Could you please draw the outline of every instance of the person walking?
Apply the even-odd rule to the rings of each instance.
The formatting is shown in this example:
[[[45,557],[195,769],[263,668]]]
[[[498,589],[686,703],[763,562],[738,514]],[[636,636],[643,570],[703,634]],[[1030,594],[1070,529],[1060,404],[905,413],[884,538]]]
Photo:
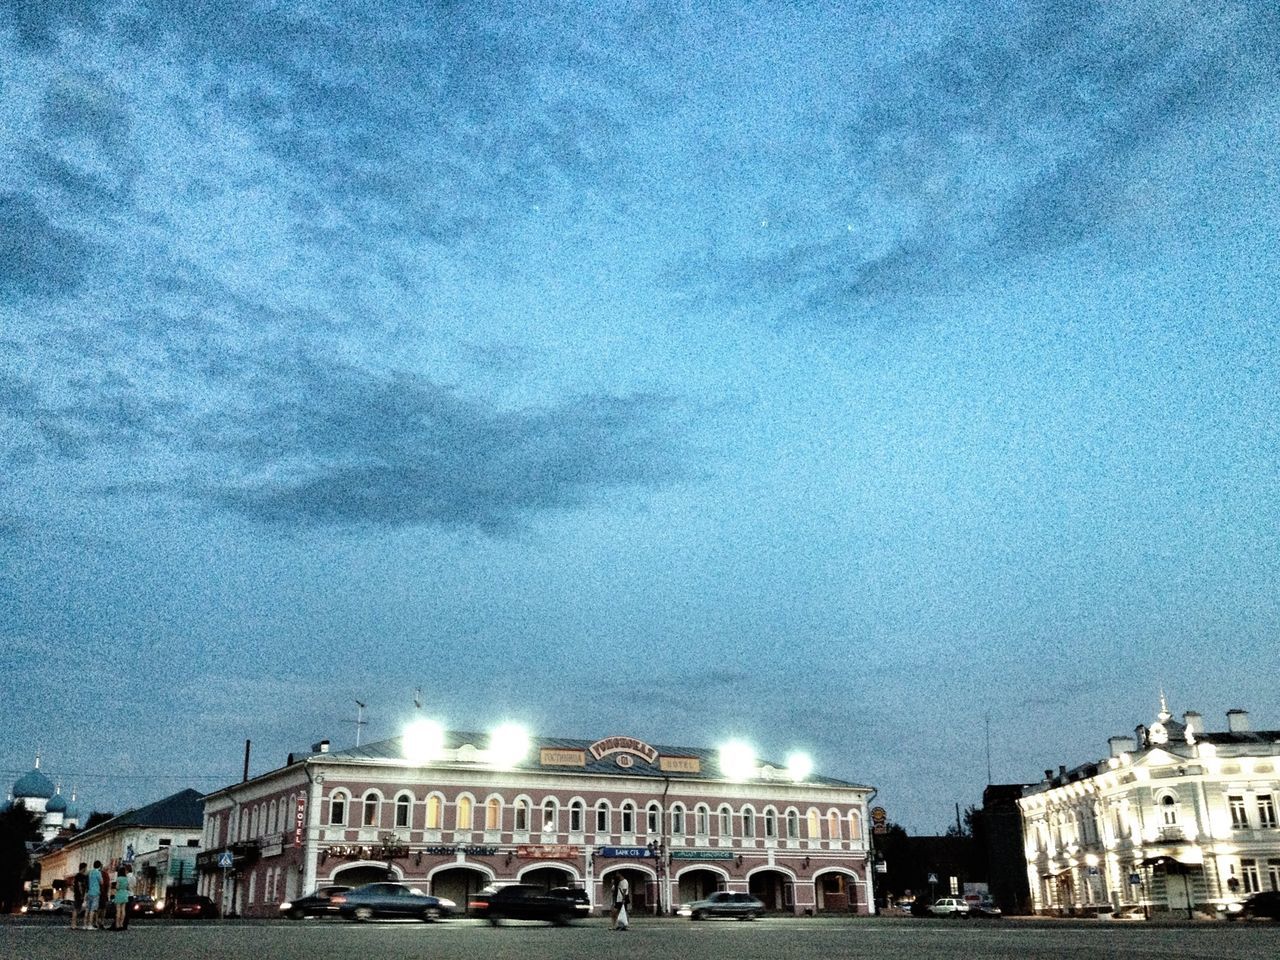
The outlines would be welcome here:
[[[97,926],[99,908],[104,891],[102,885],[101,861],[94,861],[93,868],[86,876],[86,905],[85,928],[92,929]]]
[[[626,930],[629,924],[626,912],[626,907],[629,902],[629,883],[626,877],[622,876],[614,886],[613,892],[612,915],[612,929],[617,930]]]
[[[72,889],[73,895],[73,908],[70,923],[71,929],[77,929],[77,920],[83,925],[87,926],[85,904],[88,887],[88,879],[87,864],[81,861],[77,873],[73,879]]]
[[[129,868],[127,864],[122,864],[118,867],[115,885],[114,901],[115,909],[115,920],[114,929],[120,931],[126,930],[127,922],[127,909],[129,897]]]

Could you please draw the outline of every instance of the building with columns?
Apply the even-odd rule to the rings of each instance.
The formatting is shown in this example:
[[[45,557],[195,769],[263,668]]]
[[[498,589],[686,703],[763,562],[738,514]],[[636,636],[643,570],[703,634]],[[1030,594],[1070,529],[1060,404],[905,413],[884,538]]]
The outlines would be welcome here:
[[[1253,731],[1246,710],[1229,710],[1226,731],[1207,733],[1202,715],[1191,711],[1174,721],[1163,696],[1155,722],[1137,727],[1133,736],[1111,737],[1109,757],[1070,769],[1046,770],[1043,782],[1026,787],[1020,805],[1028,875],[1034,908],[1039,913],[1092,913],[1129,909],[1151,912],[1222,913],[1254,891],[1280,890],[1280,772],[1280,730]]]
[[[490,884],[513,882],[584,887],[598,907],[608,903],[608,890],[622,875],[629,879],[633,912],[667,913],[716,889],[753,892],[773,911],[788,913],[869,913],[873,908],[867,829],[868,787],[814,775],[800,756],[787,767],[761,761],[740,745],[723,751],[654,745],[624,735],[595,740],[531,738],[509,728],[491,735],[445,732],[421,721],[403,736],[335,752],[324,742],[279,768],[206,796],[199,889],[231,912],[246,916],[275,915],[281,903],[326,884],[398,879],[465,907],[471,895]]]

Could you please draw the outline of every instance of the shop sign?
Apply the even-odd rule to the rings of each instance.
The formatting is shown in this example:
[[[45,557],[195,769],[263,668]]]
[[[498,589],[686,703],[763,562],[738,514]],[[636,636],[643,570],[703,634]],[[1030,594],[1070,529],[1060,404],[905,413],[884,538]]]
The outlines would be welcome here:
[[[305,795],[299,794],[296,801],[294,820],[293,847],[298,847],[302,846],[305,830],[306,806],[306,800]]]
[[[686,773],[696,774],[701,772],[700,759],[695,757],[661,756],[659,763],[660,769],[665,772]]]
[[[436,845],[424,847],[422,852],[427,855],[451,856],[461,853],[465,855],[486,856],[496,856],[500,848],[495,846],[461,845]]]
[[[516,856],[523,859],[576,859],[580,853],[580,846],[560,844],[558,845],[516,845]]]
[[[406,845],[376,844],[372,845],[343,844],[329,846],[325,851],[328,856],[338,858],[376,860],[385,860],[408,856],[410,848]]]
[[[282,838],[276,838],[261,847],[261,856],[264,858],[278,856],[283,852],[283,843]]]
[[[652,855],[652,851],[646,846],[605,846],[597,849],[596,855],[603,858],[624,859],[641,859]]]
[[[733,860],[736,856],[735,852],[724,850],[676,850],[671,852],[671,859],[678,860],[723,861]]]
[[[658,756],[658,750],[650,745],[633,737],[619,736],[612,736],[597,741],[589,746],[589,751],[594,759],[600,760],[612,754],[635,755],[651,765],[655,762]]]
[[[581,750],[567,749],[543,748],[540,752],[540,764],[546,766],[561,766],[584,767],[586,762],[585,752]]]

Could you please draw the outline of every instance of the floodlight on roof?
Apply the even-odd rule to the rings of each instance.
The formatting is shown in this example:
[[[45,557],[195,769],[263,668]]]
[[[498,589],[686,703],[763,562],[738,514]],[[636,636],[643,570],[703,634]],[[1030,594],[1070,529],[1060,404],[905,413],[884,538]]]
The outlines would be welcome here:
[[[440,757],[444,748],[444,731],[440,724],[426,719],[416,719],[404,729],[401,740],[403,757],[411,763],[422,764],[432,762]]]
[[[529,753],[531,742],[528,732],[519,724],[507,723],[496,728],[490,733],[488,754],[490,762],[501,768],[509,768],[517,766]]]
[[[797,751],[790,754],[787,758],[787,774],[794,782],[801,782],[807,780],[813,771],[813,761],[807,753]]]
[[[721,747],[719,755],[719,765],[721,774],[731,780],[746,780],[754,778],[758,772],[755,752],[753,748],[744,742],[735,740],[727,743]]]

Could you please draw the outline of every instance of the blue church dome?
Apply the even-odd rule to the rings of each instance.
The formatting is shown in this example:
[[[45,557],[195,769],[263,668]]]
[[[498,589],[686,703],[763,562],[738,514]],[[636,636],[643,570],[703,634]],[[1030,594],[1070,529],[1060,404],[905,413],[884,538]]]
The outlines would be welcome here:
[[[55,795],[55,784],[36,767],[19,778],[13,785],[12,792],[15,799],[33,798],[48,799]]]
[[[60,794],[55,794],[49,801],[46,806],[46,812],[61,812],[65,813],[68,808],[67,800]]]

